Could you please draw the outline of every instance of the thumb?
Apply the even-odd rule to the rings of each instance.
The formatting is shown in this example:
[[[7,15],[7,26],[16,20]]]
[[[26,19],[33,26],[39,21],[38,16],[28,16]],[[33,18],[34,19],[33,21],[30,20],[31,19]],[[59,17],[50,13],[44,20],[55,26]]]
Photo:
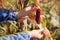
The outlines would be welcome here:
[[[24,9],[27,11],[31,10],[34,11],[34,10],[37,11],[35,10],[40,9],[40,7],[33,4],[31,4]]]

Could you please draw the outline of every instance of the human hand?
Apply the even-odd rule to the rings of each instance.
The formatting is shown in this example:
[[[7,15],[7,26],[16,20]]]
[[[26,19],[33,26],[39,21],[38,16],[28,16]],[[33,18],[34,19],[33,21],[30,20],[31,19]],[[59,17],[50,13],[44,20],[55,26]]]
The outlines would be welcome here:
[[[46,35],[47,40],[53,40],[50,33],[48,29],[41,24],[38,25],[40,29],[43,29],[43,34]]]
[[[35,21],[36,11],[39,7],[36,6],[32,4],[27,7],[16,13],[16,18],[19,19],[25,18],[27,15],[30,19],[34,19]]]
[[[42,32],[44,31],[42,30],[32,30],[30,33],[30,37],[32,38],[36,38],[41,39],[43,36]]]

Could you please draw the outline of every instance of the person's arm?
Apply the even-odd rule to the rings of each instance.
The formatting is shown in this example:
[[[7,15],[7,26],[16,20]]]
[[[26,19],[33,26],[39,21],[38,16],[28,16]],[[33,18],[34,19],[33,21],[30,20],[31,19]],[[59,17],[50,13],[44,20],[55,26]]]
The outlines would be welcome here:
[[[15,20],[17,18],[18,20],[24,16],[25,17],[25,16],[33,17],[34,18],[33,16],[35,16],[35,13],[32,13],[32,12],[35,12],[38,9],[34,7],[34,8],[31,8],[31,6],[28,7],[28,8],[27,7],[19,12],[17,13],[15,13],[16,11],[14,10],[3,9],[3,8],[0,8],[0,21],[6,21],[6,20]],[[17,34],[7,35],[7,36],[0,37],[0,40],[2,39],[2,40],[5,40],[6,37],[6,40],[14,40],[14,39],[19,39],[20,40],[20,39],[23,40],[23,39],[25,40],[28,39],[29,40],[30,39],[30,37],[42,38],[41,37],[44,37],[41,35],[41,33],[40,33],[41,31],[38,31],[39,30],[32,31],[28,34],[27,32],[22,32],[22,33],[16,33]],[[36,33],[35,35],[34,33]],[[17,36],[15,37],[15,35]],[[30,36],[30,37],[27,36]],[[34,19],[34,20],[36,20]],[[22,38],[24,38],[22,39]],[[28,9],[28,10],[27,9]],[[31,15],[31,16],[30,15]],[[33,16],[32,15],[33,15]],[[30,18],[31,19],[31,18]],[[26,34],[26,35],[25,35]],[[30,34],[30,35],[29,34]],[[34,35],[33,34],[34,34]]]
[[[30,40],[30,38],[36,38],[41,39],[43,36],[44,35],[40,33],[44,31],[42,29],[40,30],[33,30],[29,32],[24,32],[26,31],[17,33],[4,36],[2,36],[1,35],[0,40]]]
[[[3,9],[5,8],[0,8],[0,21],[12,20],[15,20],[15,15],[16,11],[15,10]]]
[[[0,40],[30,40],[30,36],[29,33],[25,32],[20,32],[18,33],[17,33],[5,36],[0,37]]]

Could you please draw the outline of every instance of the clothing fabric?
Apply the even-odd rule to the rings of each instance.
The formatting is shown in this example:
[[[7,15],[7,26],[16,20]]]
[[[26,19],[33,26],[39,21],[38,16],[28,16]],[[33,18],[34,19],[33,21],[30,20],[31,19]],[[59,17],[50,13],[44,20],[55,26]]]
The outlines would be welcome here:
[[[17,33],[5,36],[0,37],[0,40],[30,40],[30,38],[29,33],[25,32],[20,32],[18,33]]]
[[[15,12],[17,11],[13,10],[12,10],[0,8],[0,21],[12,20],[15,20]]]

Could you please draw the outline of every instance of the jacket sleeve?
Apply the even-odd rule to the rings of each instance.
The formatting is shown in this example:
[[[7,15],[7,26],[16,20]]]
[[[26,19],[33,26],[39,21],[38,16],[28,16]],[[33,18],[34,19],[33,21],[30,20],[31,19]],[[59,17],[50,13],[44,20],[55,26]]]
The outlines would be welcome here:
[[[25,32],[21,32],[19,33],[13,34],[5,36],[0,37],[0,40],[30,40],[30,38],[29,33]]]
[[[11,10],[0,8],[0,21],[12,20],[15,20],[15,13],[16,11],[15,10]]]

